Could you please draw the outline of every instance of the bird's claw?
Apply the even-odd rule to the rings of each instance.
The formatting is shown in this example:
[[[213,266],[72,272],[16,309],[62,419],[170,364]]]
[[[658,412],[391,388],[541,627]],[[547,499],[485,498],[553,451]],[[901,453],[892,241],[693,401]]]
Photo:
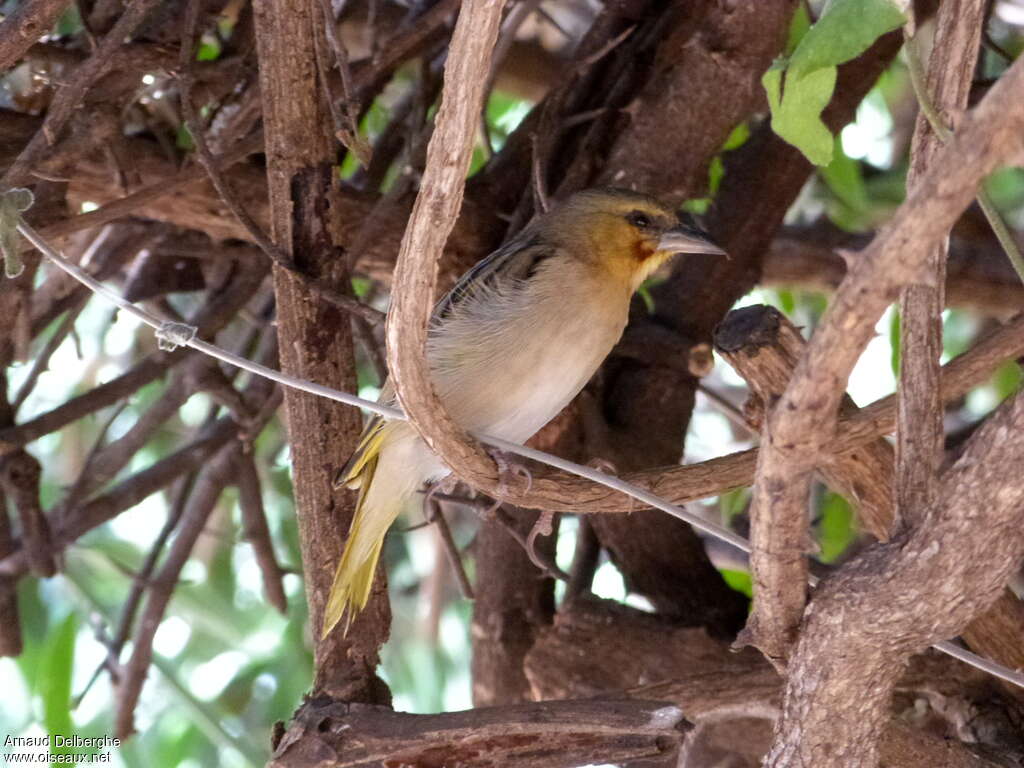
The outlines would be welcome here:
[[[525,479],[526,483],[525,491],[528,492],[532,487],[532,474],[526,466],[516,459],[512,458],[509,453],[495,449],[487,451],[498,467],[499,473],[498,497],[505,497],[513,488],[509,481],[509,476],[516,476]]]
[[[532,528],[527,538],[526,545],[526,552],[532,563],[542,571],[547,571],[548,567],[539,556],[535,550],[536,540],[538,536],[550,536],[553,532],[554,511],[542,511]]]

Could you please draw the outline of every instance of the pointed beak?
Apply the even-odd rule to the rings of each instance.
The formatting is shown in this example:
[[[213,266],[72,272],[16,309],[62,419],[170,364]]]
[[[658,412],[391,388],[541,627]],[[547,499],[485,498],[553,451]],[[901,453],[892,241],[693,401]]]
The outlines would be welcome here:
[[[728,256],[728,253],[712,242],[707,234],[689,227],[676,227],[663,232],[658,244],[658,250],[669,252],[673,254],[696,253]]]

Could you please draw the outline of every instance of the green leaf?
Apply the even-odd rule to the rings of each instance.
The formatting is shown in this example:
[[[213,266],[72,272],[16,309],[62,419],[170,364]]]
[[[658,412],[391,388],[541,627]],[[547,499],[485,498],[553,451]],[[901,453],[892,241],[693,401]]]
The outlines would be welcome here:
[[[791,316],[795,314],[797,306],[796,305],[796,299],[792,291],[786,290],[778,290],[776,293],[779,306],[787,316]]]
[[[637,293],[642,300],[649,315],[653,315],[656,308],[655,301],[651,293],[648,281],[646,281],[637,289]]]
[[[175,139],[176,148],[186,151],[192,151],[195,147],[194,141],[190,131],[185,123],[181,123],[178,127]]]
[[[811,26],[811,19],[806,4],[800,3],[797,8],[790,23],[785,49],[785,53],[788,57],[793,53],[808,31]]]
[[[821,553],[820,557],[821,561],[827,563],[834,562],[847,548],[854,540],[856,533],[852,508],[845,498],[832,492],[827,492],[821,507],[818,528],[820,539]]]
[[[835,0],[828,5],[820,18],[803,37],[793,54],[790,67],[790,75],[795,79],[799,79],[817,70],[834,67],[859,56],[882,35],[902,25],[906,18],[891,0]]]
[[[741,122],[732,130],[721,148],[721,152],[725,152],[734,150],[745,144],[751,134],[749,125],[745,122]]]
[[[827,165],[832,159],[834,138],[820,118],[821,112],[829,104],[835,85],[837,71],[835,66],[813,72],[795,81],[787,76],[785,100],[782,95],[782,84],[783,72],[779,69],[769,69],[761,79],[767,93],[772,114],[771,125],[777,135],[800,150],[815,165]]]
[[[830,163],[819,170],[819,174],[836,197],[845,207],[849,208],[854,219],[860,220],[868,215],[870,207],[870,200],[859,163],[847,156],[843,150],[841,140],[836,137],[833,158]]]
[[[48,633],[41,656],[41,673],[38,679],[37,691],[43,705],[43,725],[51,735],[70,736],[74,731],[71,710],[71,691],[75,644],[78,626],[77,614],[71,613]],[[69,748],[53,748],[53,754],[69,754]]]
[[[200,42],[196,56],[196,61],[211,61],[219,58],[222,51],[222,47],[219,40],[215,37],[211,35],[204,35]]]
[[[681,209],[687,212],[698,215],[703,215],[707,213],[713,200],[709,197],[703,197],[701,198],[693,198],[686,201],[681,205]]]
[[[59,17],[54,27],[54,34],[58,37],[68,37],[80,33],[84,28],[78,6],[75,2],[68,6]]]
[[[772,114],[772,127],[779,136],[800,150],[812,163],[825,166],[832,160],[833,142],[831,134],[820,118],[821,112],[831,99],[834,90],[838,65],[858,56],[883,34],[901,25],[905,18],[891,0],[834,0],[815,24],[803,34],[788,62],[777,62],[763,75],[762,82],[767,94]]]
[[[749,488],[740,488],[722,494],[719,498],[719,506],[720,514],[724,522],[728,524],[732,519],[746,510],[749,503],[751,494]]]
[[[727,569],[721,569],[720,572],[727,585],[734,590],[740,592],[750,598],[753,596],[752,589],[752,580],[750,574],[746,572]]]
[[[889,330],[889,340],[891,348],[891,354],[890,363],[893,374],[896,379],[899,379],[901,364],[901,316],[898,308],[894,307],[890,317]]]
[[[997,369],[993,377],[992,384],[996,392],[997,397],[1000,402],[1018,391],[1020,387],[1022,378],[1021,366],[1015,360],[1009,360]]]

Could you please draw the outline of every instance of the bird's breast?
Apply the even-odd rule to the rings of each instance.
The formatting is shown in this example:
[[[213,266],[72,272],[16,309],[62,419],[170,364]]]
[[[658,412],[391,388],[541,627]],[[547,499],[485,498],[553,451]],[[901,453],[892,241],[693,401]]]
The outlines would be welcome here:
[[[555,416],[581,390],[620,337],[626,321],[628,298],[613,297],[610,304],[588,294],[588,301],[574,302],[569,296],[550,291],[543,295],[490,297],[490,301],[463,308],[433,332],[428,352],[439,394],[454,419],[467,431],[491,434],[515,442],[524,442]]]

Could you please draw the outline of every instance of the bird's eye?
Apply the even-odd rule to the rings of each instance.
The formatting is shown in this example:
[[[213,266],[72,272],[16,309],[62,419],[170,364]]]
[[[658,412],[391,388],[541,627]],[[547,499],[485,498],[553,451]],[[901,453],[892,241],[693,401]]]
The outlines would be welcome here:
[[[633,211],[625,217],[629,223],[634,226],[641,229],[649,228],[652,224],[651,218],[646,214],[640,211]]]

